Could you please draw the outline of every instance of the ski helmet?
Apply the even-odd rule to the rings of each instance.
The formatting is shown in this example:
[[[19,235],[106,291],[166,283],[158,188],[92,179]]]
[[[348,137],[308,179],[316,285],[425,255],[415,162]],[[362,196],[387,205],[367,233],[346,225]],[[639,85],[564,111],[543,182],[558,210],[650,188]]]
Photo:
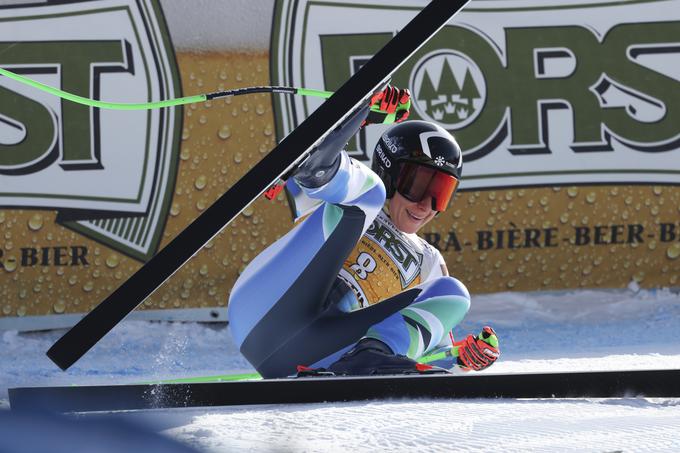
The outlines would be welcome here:
[[[397,124],[389,128],[381,137],[375,147],[372,163],[372,169],[382,180],[387,190],[387,198],[391,198],[396,191],[411,201],[419,201],[428,195],[432,195],[432,208],[437,211],[444,211],[456,190],[462,173],[462,154],[459,146],[453,136],[439,125],[425,121],[413,120]]]

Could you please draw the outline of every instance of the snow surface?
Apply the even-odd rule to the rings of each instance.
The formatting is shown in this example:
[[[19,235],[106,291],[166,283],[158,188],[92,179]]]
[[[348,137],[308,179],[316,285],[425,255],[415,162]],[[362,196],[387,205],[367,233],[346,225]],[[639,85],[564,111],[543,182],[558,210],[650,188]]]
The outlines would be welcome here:
[[[202,451],[213,452],[252,450],[257,452],[398,451],[639,451],[680,451],[680,399],[625,398],[621,399],[498,400],[441,401],[411,399],[354,403],[252,406],[225,408],[163,410],[124,413],[124,417]],[[680,368],[680,295],[667,290],[640,291],[634,286],[626,291],[579,291],[563,293],[503,293],[474,297],[471,312],[456,332],[458,336],[479,330],[485,324],[493,325],[501,340],[502,358],[487,373]],[[43,354],[64,331],[34,333],[0,332],[0,408],[8,408],[8,387],[77,384],[110,384],[168,378],[252,371],[232,343],[227,327],[203,324],[126,321],[118,327],[66,373],[59,370]]]

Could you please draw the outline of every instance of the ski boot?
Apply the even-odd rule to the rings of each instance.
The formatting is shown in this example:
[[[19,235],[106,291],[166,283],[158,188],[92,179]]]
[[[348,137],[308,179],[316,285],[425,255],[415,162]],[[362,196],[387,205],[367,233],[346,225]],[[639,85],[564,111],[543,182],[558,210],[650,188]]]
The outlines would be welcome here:
[[[445,369],[419,363],[403,355],[397,355],[382,341],[370,338],[363,338],[354,347],[329,366],[328,370],[336,375],[348,375],[353,376],[376,375],[413,374],[424,374],[449,373]]]

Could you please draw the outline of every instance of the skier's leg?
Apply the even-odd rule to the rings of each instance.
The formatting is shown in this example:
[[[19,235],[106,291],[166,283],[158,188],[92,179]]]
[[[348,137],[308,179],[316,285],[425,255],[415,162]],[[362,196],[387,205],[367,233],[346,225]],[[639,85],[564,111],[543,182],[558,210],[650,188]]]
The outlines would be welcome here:
[[[449,277],[442,277],[406,291],[364,309],[348,312],[342,309],[353,305],[351,299],[355,297],[352,292],[345,292],[344,297],[328,307],[318,319],[301,330],[262,364],[261,369],[267,376],[279,376],[295,373],[295,365],[306,365],[315,368],[327,368],[364,337],[375,338],[387,343],[395,353],[406,355],[410,350],[416,352],[420,349],[426,352],[447,336],[449,331],[463,319],[470,306],[470,296],[464,285],[456,279]],[[426,344],[427,348],[418,348],[419,344]]]
[[[293,335],[315,320],[338,294],[331,291],[344,261],[382,207],[385,197],[385,189],[378,177],[365,166],[352,160],[343,151],[337,171],[329,182],[316,189],[303,188],[309,196],[324,200],[324,204],[291,231],[269,247],[253,260],[239,278],[231,292],[228,313],[232,334],[242,353],[256,368]]]
[[[394,353],[404,355],[415,360],[434,350],[442,341],[447,339],[450,331],[463,320],[470,307],[470,296],[466,287],[458,280],[452,277],[441,277],[427,284],[412,304],[369,328],[365,337],[377,339],[387,344]]]
[[[441,277],[437,279],[402,293],[368,308],[348,313],[337,313],[334,317],[320,321],[319,333],[326,332],[334,338],[335,352],[315,362],[310,366],[326,368],[351,348],[363,337],[377,339],[388,345],[392,352],[415,359],[427,354],[437,347],[439,343],[448,338],[448,333],[463,319],[470,307],[470,296],[465,286],[453,277]]]

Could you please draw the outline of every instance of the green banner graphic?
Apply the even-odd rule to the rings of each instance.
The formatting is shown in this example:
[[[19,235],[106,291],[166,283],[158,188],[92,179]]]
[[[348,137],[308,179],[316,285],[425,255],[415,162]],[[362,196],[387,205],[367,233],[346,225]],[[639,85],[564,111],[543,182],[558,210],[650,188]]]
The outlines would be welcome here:
[[[146,260],[156,252],[165,223],[175,180],[182,119],[181,108],[134,112],[107,111],[71,103],[0,76],[0,206],[8,208],[49,209],[59,211],[57,222],[140,260]],[[157,0],[106,0],[94,2],[73,2],[66,4],[39,4],[23,7],[0,8],[0,66],[65,91],[89,98],[127,102],[147,102],[178,97],[181,93],[178,70],[163,15]]]
[[[411,58],[393,78],[392,84],[410,89],[414,96],[412,118],[433,121],[455,134],[465,153],[465,177],[462,190],[540,186],[637,183],[648,184],[680,184],[680,173],[680,9],[680,0],[632,1],[475,1],[450,23],[425,47]],[[395,34],[393,24],[404,23],[418,11],[421,1],[366,1],[284,0],[277,3],[272,45],[272,83],[334,90]],[[320,105],[319,99],[276,99],[277,135],[282,138]],[[355,156],[368,161],[382,128],[367,129],[351,146]]]

